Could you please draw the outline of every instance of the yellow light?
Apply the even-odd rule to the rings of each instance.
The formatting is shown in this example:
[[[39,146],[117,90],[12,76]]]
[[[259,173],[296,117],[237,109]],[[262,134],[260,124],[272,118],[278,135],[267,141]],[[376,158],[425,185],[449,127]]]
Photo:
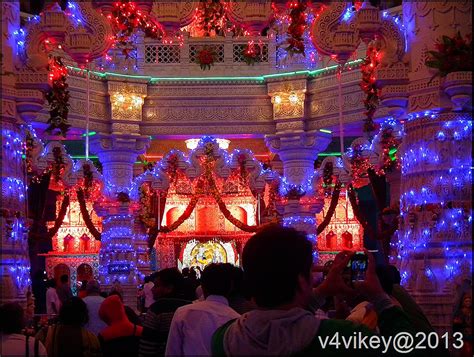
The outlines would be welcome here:
[[[293,93],[291,93],[289,97],[289,99],[290,103],[294,105],[298,103],[298,98],[297,94]]]
[[[274,101],[276,104],[280,104],[282,101],[282,100],[281,96],[277,95],[274,97]]]
[[[128,111],[136,109],[140,109],[144,102],[143,97],[130,91],[127,87],[124,92],[120,93],[116,93],[111,96],[111,101],[112,105],[115,109],[122,110],[128,110]]]

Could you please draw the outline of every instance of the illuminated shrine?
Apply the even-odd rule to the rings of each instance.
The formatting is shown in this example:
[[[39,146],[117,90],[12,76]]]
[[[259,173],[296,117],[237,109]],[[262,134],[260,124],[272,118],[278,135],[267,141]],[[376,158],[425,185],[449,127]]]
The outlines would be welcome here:
[[[401,283],[423,310],[437,331],[449,331],[455,303],[472,278],[472,41],[472,2],[382,1],[106,1],[33,2],[15,0],[2,2],[2,44],[1,67],[2,115],[1,302],[31,300],[42,280],[68,274],[75,294],[80,282],[97,278],[104,290],[121,283],[126,303],[136,307],[136,290],[148,274],[167,267],[205,267],[214,261],[241,265],[242,250],[249,238],[262,227],[275,223],[304,231],[313,246],[314,265],[325,266],[342,249],[374,251],[378,265],[394,264],[401,272]]]

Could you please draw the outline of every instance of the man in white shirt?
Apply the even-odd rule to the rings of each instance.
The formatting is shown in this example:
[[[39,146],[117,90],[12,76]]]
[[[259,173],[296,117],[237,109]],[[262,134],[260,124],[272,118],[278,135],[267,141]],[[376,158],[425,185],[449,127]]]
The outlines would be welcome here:
[[[167,343],[165,356],[211,356],[211,338],[216,329],[230,320],[238,318],[240,315],[229,307],[227,297],[231,290],[232,282],[232,266],[229,264],[211,264],[204,269],[201,278],[201,283],[205,299],[204,301],[200,301],[178,308],[175,313],[172,321]]]
[[[100,318],[98,313],[100,306],[105,299],[100,295],[100,287],[99,283],[95,280],[88,281],[86,288],[87,296],[82,300],[86,303],[89,314],[89,321],[84,327],[88,330],[96,335],[103,329],[108,326]]]
[[[60,305],[61,307],[61,302],[57,293],[56,288],[56,283],[55,279],[49,279],[47,283],[48,287],[47,291],[46,292],[46,300],[47,314],[50,315],[56,315],[59,313]]]
[[[149,306],[155,302],[152,290],[154,285],[153,281],[152,276],[146,276],[144,280],[145,280],[145,283],[143,289],[145,300],[144,306],[147,311],[149,307],[151,307]]]

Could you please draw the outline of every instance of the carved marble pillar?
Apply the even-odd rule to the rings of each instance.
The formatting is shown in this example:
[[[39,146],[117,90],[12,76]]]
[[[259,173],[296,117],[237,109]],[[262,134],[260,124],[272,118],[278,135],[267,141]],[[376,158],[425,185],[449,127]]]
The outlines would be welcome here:
[[[1,244],[0,263],[0,304],[16,301],[26,306],[26,294],[30,284],[30,267],[26,229],[27,218],[26,207],[26,196],[25,173],[22,157],[25,138],[19,126],[15,100],[16,94],[13,62],[16,49],[16,43],[13,33],[19,29],[19,4],[16,0],[9,2],[2,2],[1,7],[2,41],[1,86],[1,132],[2,143],[0,160],[1,170],[1,205],[0,228]]]
[[[471,208],[472,160],[471,155],[472,107],[464,107],[453,97],[454,104],[450,102],[447,79],[432,79],[434,72],[424,65],[427,51],[434,49],[434,44],[442,35],[453,36],[458,30],[464,35],[472,32],[471,2],[403,2],[403,18],[409,40],[410,68],[408,74],[409,113],[405,128],[405,137],[400,149],[402,161],[401,192],[401,222],[399,234],[398,249],[403,282],[420,305],[438,332],[451,331],[453,310],[456,298],[456,286],[461,284],[463,279],[472,279],[472,212]],[[472,102],[472,76],[470,80],[462,80],[464,88],[458,87]]]
[[[283,224],[287,226],[291,226],[308,234],[308,238],[312,241],[315,252],[314,258],[317,262],[317,254],[316,219],[315,215],[320,212],[324,204],[323,197],[312,197],[315,193],[313,187],[315,183],[317,175],[315,175],[314,163],[319,152],[323,151],[331,141],[330,135],[319,132],[302,132],[298,133],[291,133],[279,134],[265,138],[271,151],[278,154],[283,164],[283,169],[286,182],[283,183],[287,192],[286,196],[288,199],[284,207],[283,214]]]
[[[323,199],[318,197],[311,197],[314,193],[313,186],[316,176],[314,166],[318,153],[324,150],[331,141],[331,135],[317,131],[305,132],[305,105],[306,79],[302,79],[289,82],[276,82],[268,84],[268,91],[272,99],[274,120],[276,124],[276,134],[267,136],[266,143],[272,152],[278,154],[283,166],[285,180],[284,184],[288,199],[283,209],[283,224],[306,232],[311,240],[315,249],[317,248],[316,235],[316,220],[315,215],[323,208]],[[315,260],[317,260],[317,254],[315,250]]]
[[[120,283],[124,291],[124,301],[132,306],[136,306],[136,288],[141,279],[138,267],[139,263],[140,253],[136,248],[136,241],[142,239],[142,234],[136,230],[134,223],[137,206],[130,202],[129,195],[132,184],[133,174],[133,167],[138,155],[144,153],[149,141],[148,137],[132,135],[99,135],[93,137],[91,143],[91,151],[97,154],[103,167],[103,174],[108,194],[108,199],[95,205],[96,212],[103,218],[103,226],[101,248],[99,256],[100,266],[99,271],[101,282],[105,289],[109,289],[117,279]]]

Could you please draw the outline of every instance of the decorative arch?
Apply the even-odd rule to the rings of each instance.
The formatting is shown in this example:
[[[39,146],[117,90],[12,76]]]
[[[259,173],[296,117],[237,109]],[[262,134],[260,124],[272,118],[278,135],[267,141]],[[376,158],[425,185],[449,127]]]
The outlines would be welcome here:
[[[71,276],[71,272],[69,266],[65,264],[61,263],[58,263],[60,264],[55,265],[53,269],[54,278],[58,283],[59,281],[61,276],[64,275],[68,275],[69,277]]]
[[[91,265],[86,263],[81,263],[77,268],[77,276],[76,278],[78,282],[83,281],[89,281],[93,279],[94,279],[94,273],[93,269]]]
[[[391,66],[401,61],[405,53],[406,43],[405,35],[401,29],[394,20],[386,15],[380,16],[380,10],[365,1],[361,8],[356,11],[352,16],[347,16],[352,6],[352,2],[333,2],[325,8],[315,20],[311,30],[311,34],[313,42],[318,51],[326,55],[334,56],[338,62],[345,63],[350,56],[357,48],[362,40],[367,43],[377,35],[380,41],[382,56],[383,60],[380,66],[385,67]]]

